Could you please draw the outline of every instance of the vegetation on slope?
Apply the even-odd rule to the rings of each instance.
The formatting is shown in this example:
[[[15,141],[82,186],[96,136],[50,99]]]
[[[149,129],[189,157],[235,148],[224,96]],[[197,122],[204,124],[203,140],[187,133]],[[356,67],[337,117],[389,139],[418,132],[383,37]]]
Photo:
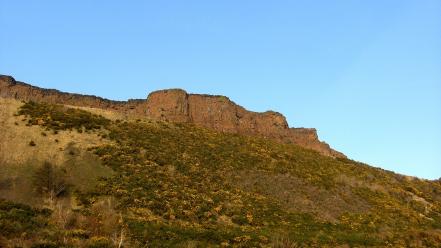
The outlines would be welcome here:
[[[111,142],[91,149],[105,165],[113,170],[113,174],[100,180],[94,187],[81,188],[72,184],[69,196],[61,195],[56,201],[69,197],[75,204],[57,208],[49,205],[53,214],[46,218],[51,231],[39,228],[36,232],[46,233],[38,242],[46,242],[60,246],[75,246],[176,247],[333,247],[345,245],[360,247],[436,247],[441,241],[441,184],[434,182],[406,177],[346,159],[333,159],[293,145],[280,144],[269,140],[216,132],[186,124],[173,124],[153,121],[113,122],[81,110],[73,110],[65,107],[26,102],[18,113],[31,117],[30,125],[40,125],[53,130],[75,129],[80,130],[84,128],[106,136]],[[2,213],[0,219],[8,223],[8,217]],[[4,240],[10,240],[11,236],[2,235]]]
[[[55,105],[42,103],[28,102],[21,107],[21,108],[18,112],[19,115],[25,115],[29,117],[28,124],[31,125],[40,125],[55,131],[64,130],[70,130],[75,129],[81,133],[85,128],[86,131],[99,129],[108,125],[110,121],[101,116],[93,114],[89,112],[73,108],[67,108],[61,105]]]

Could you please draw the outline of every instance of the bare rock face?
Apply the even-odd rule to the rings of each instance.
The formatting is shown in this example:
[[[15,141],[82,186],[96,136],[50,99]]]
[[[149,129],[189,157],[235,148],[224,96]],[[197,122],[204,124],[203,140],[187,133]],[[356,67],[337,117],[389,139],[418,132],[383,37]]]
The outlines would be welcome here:
[[[334,157],[346,157],[342,153],[335,151],[327,144],[319,140],[315,129],[301,128],[290,128],[284,116],[278,112],[269,111],[262,113],[251,112],[236,104],[226,97],[208,95],[190,94],[180,89],[175,89],[156,91],[149,94],[146,100],[139,99],[124,101],[112,101],[100,97],[66,93],[55,90],[38,88],[15,80],[9,76],[0,76],[0,97],[39,102],[98,108],[116,111],[126,114],[142,116],[157,120],[176,122],[186,122],[224,132],[235,133],[262,137],[299,145],[309,149],[315,150],[324,155]]]
[[[63,104],[79,106],[84,106],[109,109],[121,109],[127,102],[120,102],[104,99],[99,97],[76,94],[65,93],[52,89],[44,89],[20,82],[16,81],[11,76],[0,76],[0,97],[11,98],[28,101],[30,100],[38,102],[42,102],[58,104]]]
[[[190,120],[194,123],[198,125],[203,125],[207,127],[226,132],[230,132],[237,133],[238,129],[239,107],[228,99],[228,98],[221,96],[193,95],[189,95],[189,106]]]
[[[176,90],[167,90],[157,91],[150,94],[147,99],[147,116],[155,119],[164,120],[175,122],[190,122],[202,126],[224,132],[235,133],[258,136],[278,140],[287,143],[293,143],[311,149],[318,151],[324,155],[335,157],[346,157],[341,153],[331,149],[329,145],[319,140],[315,129],[301,128],[289,128],[286,118],[281,114],[276,112],[270,111],[262,113],[251,112],[236,104],[224,96],[219,96],[192,94],[188,94],[182,90],[174,89]]]
[[[154,119],[169,121],[174,122],[188,122],[189,119],[188,114],[188,96],[186,92],[182,90],[178,89],[173,89],[169,90],[163,90],[150,93],[147,99],[146,104],[146,115]]]

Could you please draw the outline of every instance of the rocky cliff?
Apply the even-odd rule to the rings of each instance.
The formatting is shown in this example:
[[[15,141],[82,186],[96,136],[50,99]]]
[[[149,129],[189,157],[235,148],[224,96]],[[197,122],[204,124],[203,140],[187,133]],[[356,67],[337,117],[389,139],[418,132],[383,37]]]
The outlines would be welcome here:
[[[121,112],[125,114],[143,116],[153,119],[174,122],[187,122],[224,132],[237,133],[263,137],[277,140],[287,143],[293,143],[314,150],[331,157],[345,157],[342,153],[335,151],[326,143],[319,141],[316,130],[307,128],[290,128],[284,116],[279,113],[271,111],[259,113],[249,111],[231,101],[227,97],[195,94],[189,94],[183,90],[177,89],[163,90],[150,93],[146,100],[142,99],[123,101],[114,101],[94,96],[66,93],[50,89],[44,89],[21,82],[15,81],[11,76],[0,76],[0,97],[17,99],[21,100],[43,102],[104,109]]]

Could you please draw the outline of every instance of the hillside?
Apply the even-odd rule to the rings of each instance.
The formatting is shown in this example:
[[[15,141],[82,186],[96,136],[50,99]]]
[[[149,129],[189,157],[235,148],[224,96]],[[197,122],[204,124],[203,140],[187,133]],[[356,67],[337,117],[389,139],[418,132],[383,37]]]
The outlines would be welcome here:
[[[345,157],[344,154],[331,149],[329,145],[319,140],[316,130],[312,128],[290,128],[285,118],[282,114],[272,111],[261,113],[251,112],[236,104],[224,96],[217,96],[194,94],[189,94],[183,90],[177,89],[163,90],[150,93],[145,100],[139,99],[124,101],[114,101],[94,96],[67,93],[56,90],[39,88],[25,83],[16,81],[13,77],[0,75],[0,97],[10,98],[20,100],[42,102],[95,108],[96,109],[111,110],[127,117],[131,116],[178,123],[189,123],[223,132],[270,138],[281,142],[295,144],[317,151],[324,155],[335,157]]]
[[[441,183],[400,175],[341,157],[336,158],[296,144],[238,133],[226,132],[203,127],[191,122],[173,122],[130,115],[108,109],[80,108],[41,102],[22,102],[8,98],[0,98],[0,247],[440,247],[441,241]]]

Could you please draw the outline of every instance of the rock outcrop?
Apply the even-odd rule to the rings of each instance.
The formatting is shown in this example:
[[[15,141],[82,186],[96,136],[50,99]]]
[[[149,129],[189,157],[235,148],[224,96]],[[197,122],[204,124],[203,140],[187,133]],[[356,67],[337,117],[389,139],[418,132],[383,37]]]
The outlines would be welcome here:
[[[174,122],[186,122],[224,132],[245,134],[273,139],[287,143],[293,143],[319,152],[324,155],[335,157],[345,157],[342,153],[335,151],[327,144],[319,140],[315,129],[303,128],[290,128],[283,114],[271,111],[261,113],[251,112],[236,104],[226,97],[209,95],[189,94],[185,91],[180,89],[162,90],[150,93],[146,100],[142,99],[123,101],[114,101],[94,96],[66,93],[51,89],[44,89],[21,82],[15,81],[11,76],[0,76],[0,97],[11,98],[28,101],[33,101],[96,108],[117,111],[129,115],[144,116],[153,119]]]

